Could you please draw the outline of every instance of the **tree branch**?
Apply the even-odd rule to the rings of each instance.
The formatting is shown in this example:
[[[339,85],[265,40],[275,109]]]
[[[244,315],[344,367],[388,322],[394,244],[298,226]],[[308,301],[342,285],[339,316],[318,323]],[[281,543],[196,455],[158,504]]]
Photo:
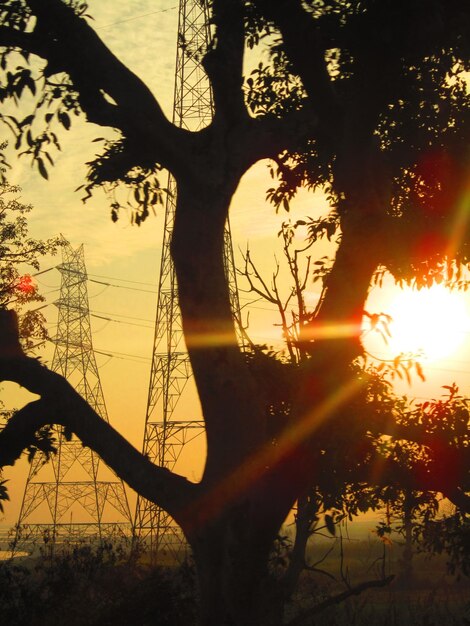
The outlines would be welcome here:
[[[247,248],[246,254],[242,253],[242,257],[245,263],[245,269],[241,273],[247,280],[251,291],[253,291],[263,299],[273,304],[278,304],[278,300],[273,295],[263,279],[254,263],[253,263],[249,249]],[[258,280],[262,287],[262,289],[258,288],[254,283],[252,279],[252,275]]]
[[[366,581],[341,593],[326,599],[322,602],[312,608],[301,613],[295,618],[288,623],[288,626],[300,626],[309,622],[316,615],[322,612],[326,609],[334,605],[342,602],[354,595],[359,595],[369,588],[380,588],[389,585],[393,580],[395,576],[391,575],[383,579]]]
[[[314,19],[303,8],[301,0],[255,0],[254,4],[268,19],[273,21],[281,33],[285,48],[296,72],[300,77],[309,96],[312,107],[319,116],[323,129],[331,130],[337,128],[340,119],[341,107],[327,69],[324,45],[320,37],[320,30],[316,26]]]
[[[238,0],[213,0],[213,21],[216,27],[214,47],[209,51],[204,59],[204,66],[211,81],[215,107],[215,120],[222,118],[226,123],[231,124],[248,116],[245,105],[242,87],[243,83],[244,26],[243,3]]]
[[[22,32],[18,30],[3,26],[0,26],[0,47],[15,48],[28,51],[39,56],[44,57],[45,52],[38,39],[34,33],[30,33]]]
[[[187,133],[173,126],[166,118],[159,104],[146,85],[113,54],[84,19],[76,15],[72,9],[60,0],[28,0],[28,4],[37,20],[32,35],[19,33],[14,44],[39,55],[47,61],[45,72],[46,76],[64,72],[69,76],[79,96],[80,103],[89,121],[119,129],[135,146],[132,156],[140,165],[139,154],[151,153],[154,161],[169,167],[181,152],[182,142]],[[11,32],[5,33],[6,38],[15,39]]]
[[[6,380],[18,383],[33,393],[41,395],[41,399],[30,403],[18,411],[9,421],[6,426],[0,433],[0,466],[11,465],[19,458],[24,448],[35,441],[34,435],[40,428],[52,424],[62,425],[77,436],[83,444],[94,450],[114,472],[141,495],[168,511],[177,520],[178,513],[190,500],[196,491],[196,485],[166,469],[153,464],[130,444],[108,423],[101,418],[62,376],[49,370],[33,358],[26,357],[0,358],[0,380]]]
[[[254,118],[248,118],[234,128],[230,134],[228,146],[231,156],[239,165],[242,174],[254,164],[260,160],[268,158],[276,159],[279,154],[286,150],[297,150],[299,145],[304,143],[307,138],[315,139],[321,130],[318,117],[306,99],[302,107],[298,109],[285,114],[281,119],[270,115]]]

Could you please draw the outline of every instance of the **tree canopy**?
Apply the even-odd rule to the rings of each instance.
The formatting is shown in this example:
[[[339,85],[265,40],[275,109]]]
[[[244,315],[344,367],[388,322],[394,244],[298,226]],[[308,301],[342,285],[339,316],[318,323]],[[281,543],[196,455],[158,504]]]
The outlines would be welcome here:
[[[27,271],[29,269],[40,270],[39,259],[46,255],[54,255],[61,244],[61,240],[57,237],[46,240],[38,240],[28,236],[27,214],[32,210],[32,206],[23,204],[19,198],[20,188],[4,183],[0,185],[0,267],[1,271],[0,286],[0,309],[13,309],[19,314],[19,331],[25,349],[29,349],[48,336],[44,316],[39,312],[40,306],[33,309],[26,306],[35,303],[44,302],[44,297],[39,293],[38,286]]]
[[[442,492],[464,511],[469,511],[467,441],[458,470],[449,481],[442,473],[442,459],[452,456],[452,439],[434,446],[434,433],[425,433],[425,411],[413,422],[403,423],[386,405],[375,411],[358,410],[360,397],[369,393],[368,379],[350,365],[361,352],[360,328],[367,294],[376,269],[386,267],[398,278],[422,285],[441,278],[444,270],[468,263],[469,94],[465,77],[470,68],[470,11],[466,0],[209,0],[212,40],[206,51],[197,51],[212,86],[215,113],[208,127],[193,133],[169,123],[155,94],[106,47],[87,18],[87,4],[76,0],[8,0],[0,6],[1,102],[27,100],[33,104],[29,115],[1,115],[14,137],[15,147],[48,178],[62,130],[68,130],[77,114],[94,124],[115,129],[116,135],[90,165],[86,189],[123,184],[137,188],[136,221],[144,221],[152,204],[162,199],[158,178],[162,167],[174,174],[178,191],[172,246],[185,337],[206,426],[207,456],[203,478],[198,485],[151,463],[99,418],[60,377],[24,355],[1,358],[1,378],[18,382],[42,397],[21,409],[0,435],[1,465],[13,463],[41,427],[53,421],[66,426],[96,452],[139,493],[167,510],[180,524],[192,548],[198,569],[203,624],[280,623],[282,614],[266,576],[267,559],[279,527],[295,501],[306,492],[319,465],[364,470],[361,481],[374,481],[381,451],[364,447],[361,456],[353,455],[354,444],[385,436],[423,446],[428,452],[422,472],[407,472],[416,486]],[[289,418],[273,425],[258,383],[236,341],[223,260],[223,235],[232,197],[244,172],[261,159],[272,159],[275,183],[268,196],[275,206],[287,208],[299,187],[326,189],[332,214],[312,232],[338,237],[339,245],[331,268],[325,275],[321,302],[302,330],[301,343],[309,362],[295,377]],[[244,77],[245,47],[269,50],[269,58]],[[325,326],[350,330],[326,339],[317,330]],[[393,459],[382,456],[382,464],[397,468]],[[113,219],[119,217],[119,205],[113,205]]]

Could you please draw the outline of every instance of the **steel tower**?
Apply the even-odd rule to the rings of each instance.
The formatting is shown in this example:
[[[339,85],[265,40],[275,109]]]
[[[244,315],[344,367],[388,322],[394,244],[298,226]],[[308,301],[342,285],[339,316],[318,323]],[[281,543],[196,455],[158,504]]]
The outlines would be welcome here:
[[[57,452],[46,465],[38,453],[31,462],[17,527],[16,551],[43,539],[53,553],[56,543],[87,537],[100,539],[129,532],[132,524],[130,511],[123,483],[109,470],[103,466],[97,456],[74,437],[70,437],[59,425],[54,430]],[[88,403],[104,420],[109,421],[92,343],[86,272],[83,245],[75,250],[67,243],[63,247],[62,262],[57,268],[61,274],[60,298],[54,303],[58,309],[58,320],[56,336],[53,340],[55,347],[51,369],[65,377]],[[47,520],[41,523],[29,523],[34,512],[37,517]]]
[[[143,453],[161,466],[173,469],[185,445],[203,432],[203,422],[194,416],[181,420],[176,419],[174,414],[175,408],[192,373],[183,337],[181,316],[179,311],[176,278],[170,250],[176,203],[176,181],[170,173],[168,183],[169,191],[166,202],[152,363],[144,434]],[[210,84],[201,64],[201,60],[208,46],[210,39],[207,4],[206,0],[179,0],[179,11],[173,115],[173,123],[190,131],[196,131],[205,127],[211,122],[213,115],[213,102]],[[135,523],[135,535],[145,542],[153,559],[158,559],[157,553],[168,552],[176,559],[185,553],[185,542],[178,527],[165,511],[139,496],[137,500]],[[224,242],[224,264],[229,285],[233,314],[239,330],[240,311],[230,227],[227,221]],[[241,343],[243,334],[237,331]]]

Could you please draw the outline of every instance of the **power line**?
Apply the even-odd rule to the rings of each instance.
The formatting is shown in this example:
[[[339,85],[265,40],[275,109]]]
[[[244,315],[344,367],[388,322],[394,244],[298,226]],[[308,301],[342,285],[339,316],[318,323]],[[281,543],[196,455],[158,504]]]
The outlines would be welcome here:
[[[106,282],[97,280],[95,279],[88,278],[88,281],[106,286],[124,289],[129,290],[142,292],[155,294],[157,293],[157,289],[149,290],[136,287],[133,287],[124,285],[120,285]]]
[[[47,269],[36,272],[32,274],[33,277],[46,273],[54,269],[56,269],[56,266],[52,266]]]
[[[154,15],[163,13],[171,11],[177,9],[177,6],[173,6],[166,9],[163,9],[156,11],[151,12],[128,18],[112,23],[102,26],[95,28],[95,30],[101,30],[113,27],[114,26],[133,21]]]
[[[127,321],[123,320],[114,319],[110,317],[107,317],[90,312],[90,315],[98,319],[104,320],[108,322],[118,323],[128,325],[145,328],[151,329],[154,327],[153,326],[141,324],[134,322]]]
[[[112,276],[92,274],[88,273],[87,276],[88,281],[103,285],[126,289],[130,290],[141,291],[149,293],[157,293],[157,289],[156,284],[142,281],[138,281]],[[97,280],[99,278],[127,283],[152,287],[154,288],[151,290],[141,289],[124,285],[120,285]],[[54,269],[58,269],[58,266],[52,266],[44,270],[30,274],[33,278],[46,273]],[[75,271],[68,268],[68,271],[73,273]],[[96,278],[89,278],[94,277]]]
[[[132,316],[115,313],[106,312],[102,311],[94,310],[93,313],[104,315],[109,315],[113,316],[118,317],[140,321],[148,322],[152,324],[154,323],[154,319],[150,319]]]
[[[139,355],[132,354],[114,351],[96,349],[95,347],[94,352],[106,356],[110,356],[121,359],[126,360],[135,360],[135,362],[143,363],[141,361],[151,361],[152,358]]]
[[[147,286],[156,287],[155,283],[151,283],[147,282],[131,280],[113,276],[92,274],[90,273],[89,272],[88,276],[92,276],[96,278],[102,278],[112,280],[116,280],[122,282],[126,282],[134,284],[146,285]]]

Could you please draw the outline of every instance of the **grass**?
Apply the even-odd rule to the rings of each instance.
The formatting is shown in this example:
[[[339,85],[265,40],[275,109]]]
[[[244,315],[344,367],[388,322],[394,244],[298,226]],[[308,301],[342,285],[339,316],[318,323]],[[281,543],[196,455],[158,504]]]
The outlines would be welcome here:
[[[402,547],[398,542],[385,547],[377,540],[344,542],[343,547],[343,562],[341,558],[341,549],[338,541],[326,560],[317,566],[328,574],[336,576],[335,582],[322,573],[309,573],[304,575],[289,611],[292,617],[300,611],[309,609],[331,595],[337,594],[345,590],[346,586],[343,578],[353,587],[367,580],[372,580],[391,573],[396,574],[393,582],[385,588],[368,590],[326,610],[306,624],[331,626],[470,626],[470,582],[468,578],[448,575],[445,555],[430,557],[424,554],[414,554],[412,575],[407,579],[399,574],[403,570]],[[309,553],[310,562],[317,562],[324,555],[327,544],[319,542],[311,547]]]
[[[68,546],[63,555],[52,560],[44,557],[0,562],[0,607],[1,623],[10,626],[54,626],[58,623],[66,623],[70,626],[154,626],[191,626],[197,623],[197,596],[194,572],[188,562],[181,568],[161,566],[152,570],[143,558],[139,563],[130,558],[125,546],[107,544],[99,547],[84,543]],[[470,580],[448,576],[444,557],[430,559],[418,554],[413,559],[413,579],[405,582],[398,576],[388,588],[369,590],[329,609],[307,622],[305,626],[470,626]],[[338,574],[341,569],[341,552],[337,544],[326,561],[320,565],[330,574],[336,574],[335,581],[321,573],[307,572],[302,576],[299,587],[286,613],[287,620],[331,596],[345,590],[344,582]],[[354,585],[377,577],[383,564],[377,558],[381,556],[383,547],[378,541],[352,541],[344,544],[343,575]],[[386,549],[386,573],[400,570],[401,548],[397,545]],[[315,544],[308,555],[312,563],[324,553],[325,545]]]

